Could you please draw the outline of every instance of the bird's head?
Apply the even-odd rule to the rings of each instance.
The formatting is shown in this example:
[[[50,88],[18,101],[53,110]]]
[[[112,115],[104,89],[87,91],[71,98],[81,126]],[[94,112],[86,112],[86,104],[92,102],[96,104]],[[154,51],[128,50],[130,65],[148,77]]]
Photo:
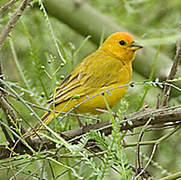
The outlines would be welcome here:
[[[141,46],[136,44],[134,40],[134,37],[128,33],[124,32],[117,32],[108,37],[105,41],[101,46],[100,49],[105,51],[109,54],[123,61],[128,62],[132,61],[134,58],[137,50],[143,47]]]

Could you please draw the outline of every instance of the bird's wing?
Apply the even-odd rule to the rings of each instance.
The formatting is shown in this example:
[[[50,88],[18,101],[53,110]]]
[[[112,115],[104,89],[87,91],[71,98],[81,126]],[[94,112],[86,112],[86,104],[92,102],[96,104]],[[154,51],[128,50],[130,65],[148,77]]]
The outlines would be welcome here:
[[[49,102],[50,103],[54,102],[55,104],[58,103],[64,102],[70,99],[76,94],[80,96],[84,96],[89,94],[93,92],[98,89],[109,86],[112,84],[117,83],[117,82],[119,78],[118,73],[123,66],[118,60],[114,59],[113,59],[99,55],[95,55],[95,53],[90,56],[87,57],[82,63],[78,65],[72,73],[72,74],[67,77],[60,85],[57,89],[54,98],[50,99]]]

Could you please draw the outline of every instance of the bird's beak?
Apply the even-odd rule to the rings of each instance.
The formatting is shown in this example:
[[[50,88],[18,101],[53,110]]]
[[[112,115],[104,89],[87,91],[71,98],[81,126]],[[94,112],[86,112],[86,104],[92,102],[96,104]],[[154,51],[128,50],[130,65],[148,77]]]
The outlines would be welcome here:
[[[143,48],[143,46],[137,44],[133,41],[134,42],[130,45],[130,49],[134,51],[138,50],[139,49]]]

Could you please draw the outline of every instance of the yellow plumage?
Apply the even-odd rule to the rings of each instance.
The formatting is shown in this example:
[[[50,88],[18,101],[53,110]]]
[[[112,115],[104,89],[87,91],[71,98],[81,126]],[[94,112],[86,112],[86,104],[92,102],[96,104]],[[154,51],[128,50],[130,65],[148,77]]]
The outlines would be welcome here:
[[[57,111],[66,112],[70,110],[82,102],[86,99],[95,95],[103,91],[108,90],[115,87],[127,84],[130,82],[132,71],[132,60],[134,59],[136,51],[142,47],[134,44],[134,38],[130,34],[122,32],[118,32],[113,34],[102,44],[97,51],[93,53],[84,59],[74,70],[60,85],[57,89],[54,97],[49,100],[50,108]],[[74,110],[78,113],[84,113],[89,112],[94,114],[97,113],[96,108],[106,109],[105,101],[102,95],[99,95],[83,103]],[[118,103],[125,93],[127,87],[121,87],[123,88],[118,88],[108,91],[111,93],[106,93],[104,94],[109,105],[111,107]],[[48,112],[43,115],[42,119],[47,125],[56,115],[52,112]],[[80,96],[80,98],[72,98],[76,95]]]

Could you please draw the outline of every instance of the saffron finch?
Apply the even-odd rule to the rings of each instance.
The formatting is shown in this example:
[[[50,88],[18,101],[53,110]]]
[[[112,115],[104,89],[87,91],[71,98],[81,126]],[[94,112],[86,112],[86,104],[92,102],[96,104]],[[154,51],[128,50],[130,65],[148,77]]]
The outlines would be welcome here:
[[[67,112],[76,106],[80,105],[74,109],[76,113],[87,113],[87,112],[95,114],[99,112],[95,109],[101,109],[105,110],[106,108],[105,100],[101,92],[105,91],[109,91],[109,93],[103,93],[110,107],[112,107],[119,102],[124,95],[127,88],[127,86],[119,88],[113,88],[115,87],[128,84],[130,80],[132,73],[132,61],[134,60],[136,52],[139,49],[143,47],[136,44],[134,40],[133,36],[128,33],[124,32],[117,32],[108,37],[102,45],[93,53],[84,59],[73,71],[67,78],[62,81],[60,85],[57,89],[55,95],[48,101],[50,104],[50,109],[62,112]],[[45,113],[42,118],[42,120],[46,125],[53,120],[58,114],[51,111]],[[86,101],[86,99],[93,96],[96,96],[90,99]]]

